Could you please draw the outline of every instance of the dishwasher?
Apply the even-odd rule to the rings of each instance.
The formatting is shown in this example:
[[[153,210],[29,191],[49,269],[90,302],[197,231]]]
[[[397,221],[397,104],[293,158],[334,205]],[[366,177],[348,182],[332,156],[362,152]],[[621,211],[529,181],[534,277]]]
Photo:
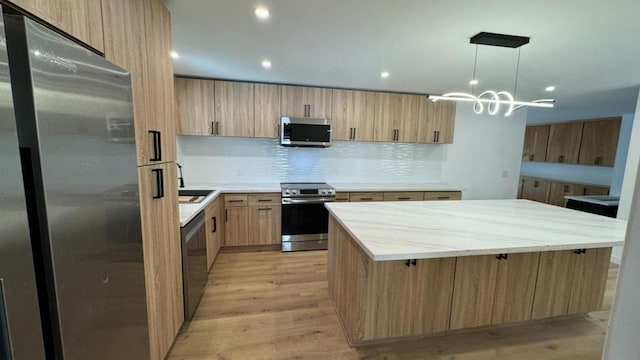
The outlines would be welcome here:
[[[184,312],[185,320],[191,320],[203,294],[208,275],[206,253],[206,240],[205,219],[204,212],[201,212],[192,220],[181,229],[182,255],[183,285],[184,307]]]

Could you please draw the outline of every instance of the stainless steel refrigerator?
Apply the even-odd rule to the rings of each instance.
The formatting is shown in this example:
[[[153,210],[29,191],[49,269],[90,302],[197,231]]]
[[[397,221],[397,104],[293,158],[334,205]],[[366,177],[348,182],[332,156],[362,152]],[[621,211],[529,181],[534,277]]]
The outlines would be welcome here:
[[[147,316],[130,77],[129,73],[48,28],[21,16],[8,14],[7,8],[0,9],[0,69],[0,359],[149,359]]]

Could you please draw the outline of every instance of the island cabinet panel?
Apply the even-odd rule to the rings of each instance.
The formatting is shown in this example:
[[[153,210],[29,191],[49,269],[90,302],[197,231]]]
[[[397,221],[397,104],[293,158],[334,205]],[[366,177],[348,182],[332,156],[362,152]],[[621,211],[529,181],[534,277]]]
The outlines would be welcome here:
[[[450,330],[489,325],[492,323],[492,311],[494,306],[496,283],[498,267],[498,261],[494,255],[488,255],[484,256],[473,256],[457,257],[451,311]]]
[[[281,101],[281,85],[255,83],[254,86],[254,109],[255,113],[254,120],[254,137],[275,138],[280,137],[278,133],[281,115],[280,111]]]
[[[360,91],[333,89],[332,110],[331,109],[332,118],[332,136],[334,140],[344,140],[373,141],[373,128],[375,93],[367,91]]]
[[[215,80],[215,135],[223,136],[246,137],[254,137],[254,83],[223,81]]]
[[[174,80],[176,101],[178,112],[178,121],[177,132],[181,135],[215,135],[215,134],[214,81],[210,80],[206,80],[183,78],[176,77]]]
[[[621,117],[610,118],[594,121],[585,121],[582,134],[582,142],[580,147],[579,164],[586,165],[608,166],[611,167],[614,165],[621,125]]]
[[[550,125],[549,139],[548,143],[546,159],[547,162],[578,164],[580,147],[584,122],[571,122],[569,123],[562,123]]]
[[[602,306],[607,277],[607,270],[610,264],[611,248],[600,248],[598,249],[587,249],[582,253],[576,254],[575,269],[569,300],[568,309],[568,314],[575,314],[601,310]]]
[[[424,192],[385,192],[383,195],[383,200],[386,201],[422,201],[424,198]]]
[[[524,177],[522,185],[522,198],[534,201],[546,203],[548,201],[551,184],[552,181],[527,178]]]
[[[544,162],[546,159],[546,155],[549,137],[550,125],[537,125],[533,126],[526,126],[525,135],[523,148],[522,161],[533,161]]]
[[[495,297],[492,314],[492,324],[496,324],[516,322],[530,320],[534,298],[540,253],[526,253],[508,254],[507,258],[499,261],[496,283],[496,288]]]
[[[566,315],[567,311],[575,267],[576,257],[573,250],[557,251],[542,252],[540,258],[540,265],[539,267],[532,311],[532,319],[538,319]]]

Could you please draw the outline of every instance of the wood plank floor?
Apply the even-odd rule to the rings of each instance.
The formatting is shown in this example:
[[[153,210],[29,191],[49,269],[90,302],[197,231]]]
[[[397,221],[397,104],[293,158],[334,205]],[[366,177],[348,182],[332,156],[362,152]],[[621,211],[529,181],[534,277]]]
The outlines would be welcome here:
[[[185,359],[386,359],[500,360],[559,359],[600,360],[618,269],[610,267],[603,311],[592,313],[585,318],[563,320],[478,331],[468,333],[354,348],[349,347],[327,293],[326,266],[327,251],[289,253],[271,252],[237,253],[221,253],[213,266],[205,292],[193,321],[185,323],[168,358],[172,360]]]

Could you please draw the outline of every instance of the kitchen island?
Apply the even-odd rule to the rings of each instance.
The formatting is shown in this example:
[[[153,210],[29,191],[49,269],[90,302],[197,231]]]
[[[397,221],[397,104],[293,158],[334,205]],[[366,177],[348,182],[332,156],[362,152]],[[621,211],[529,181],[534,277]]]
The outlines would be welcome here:
[[[627,222],[525,200],[472,200],[467,201],[415,202],[331,203],[326,205],[330,213],[328,267],[328,290],[350,345],[358,345],[421,336],[456,330],[587,313],[601,308],[612,246],[623,245]]]

